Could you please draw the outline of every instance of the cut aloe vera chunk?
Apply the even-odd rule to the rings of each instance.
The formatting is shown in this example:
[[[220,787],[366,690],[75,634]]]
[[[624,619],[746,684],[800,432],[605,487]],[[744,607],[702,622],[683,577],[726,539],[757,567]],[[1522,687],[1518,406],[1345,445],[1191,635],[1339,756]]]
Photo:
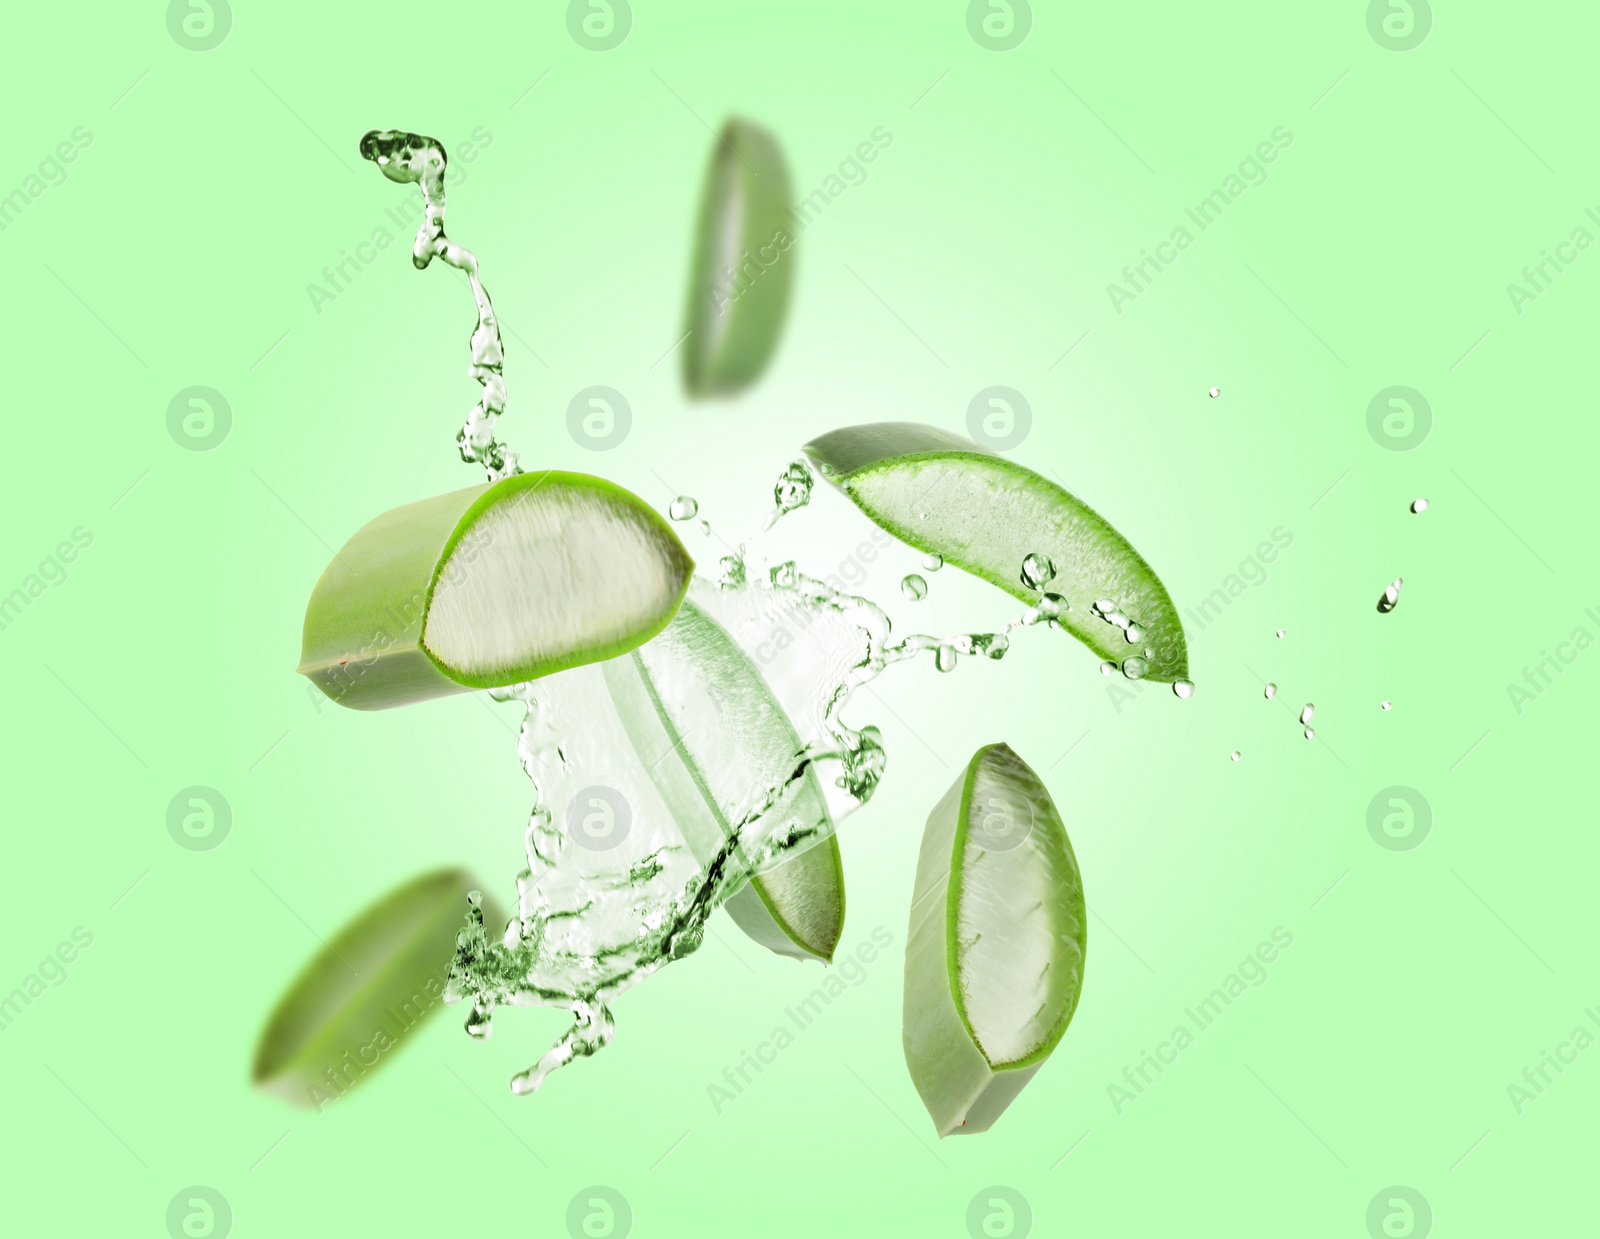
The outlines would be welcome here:
[[[393,509],[363,526],[335,556],[316,585],[306,611],[300,671],[338,703],[360,709],[387,708],[456,692],[513,684],[627,652],[653,637],[668,623],[687,589],[694,563],[665,520],[635,496],[601,478],[551,471],[522,474]]]
[[[1034,606],[1047,592],[1061,596],[1068,605],[1057,621],[1102,658],[1119,663],[1134,654],[1147,660],[1146,678],[1168,683],[1188,676],[1186,643],[1178,611],[1155,572],[1126,539],[1092,509],[1053,481],[955,434],[917,423],[881,423],[841,429],[821,436],[803,449],[830,481],[852,499],[877,525],[918,549],[932,553]],[[1049,560],[1056,574],[1039,589],[1023,581],[1023,565],[1030,555]],[[1098,614],[1109,599],[1112,615],[1136,625],[1134,629]]]
[[[757,668],[720,625],[689,599],[661,635],[627,656],[601,664],[601,670],[627,734],[685,839],[703,864],[712,862],[741,824],[740,842],[722,868],[758,869],[782,847],[790,850],[789,858],[756,875],[723,905],[749,937],[780,954],[829,962],[842,933],[845,906],[841,857],[821,788],[803,753],[805,747]]]
[[[1066,1031],[1080,995],[1086,946],[1086,911],[1078,867],[1063,823],[1042,781],[1008,746],[1002,743],[980,748],[928,819],[920,851],[906,954],[903,1035],[909,1071],[940,1136],[986,1131],[1030,1080]]]
[[[791,215],[793,197],[789,173],[774,135],[748,120],[727,120],[713,148],[696,227],[685,328],[687,336],[682,356],[683,382],[691,396],[730,395],[750,385],[761,375],[776,350],[790,300],[795,264],[795,231]]]
[[[292,1103],[320,1108],[343,1095],[389,1058],[416,1025],[441,1009],[458,931],[465,922],[472,883],[467,874],[453,869],[427,873],[396,889],[355,918],[312,959],[280,999],[261,1036],[254,1059],[252,1082]]]

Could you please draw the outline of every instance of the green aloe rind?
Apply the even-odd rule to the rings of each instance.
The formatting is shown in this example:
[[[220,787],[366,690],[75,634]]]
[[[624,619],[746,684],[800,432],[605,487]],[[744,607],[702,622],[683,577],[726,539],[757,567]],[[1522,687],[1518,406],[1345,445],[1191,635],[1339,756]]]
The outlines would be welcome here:
[[[331,560],[306,606],[300,672],[341,705],[359,709],[387,708],[457,692],[508,685],[628,652],[665,628],[687,590],[694,563],[666,520],[631,493],[603,479],[582,474],[550,471],[522,474],[391,509],[361,528]],[[475,641],[475,631],[493,635],[497,648],[464,656],[458,651]]]
[[[342,1096],[388,1059],[419,1023],[440,1009],[459,931],[465,922],[469,894],[476,886],[467,874],[454,868],[425,873],[392,891],[353,919],[309,961],[278,1001],[259,1039],[252,1070],[253,1084],[293,1104],[321,1109]]]
[[[1058,484],[957,434],[917,423],[881,423],[837,429],[814,440],[803,448],[828,481],[844,492],[874,522],[899,539],[995,585],[1032,606],[1044,595],[1023,582],[1020,568],[1028,554],[1048,556],[1057,572],[1046,588],[1068,603],[1058,622],[1102,658],[1119,663],[1135,653],[1147,659],[1146,678],[1167,683],[1188,677],[1187,647],[1180,616],[1160,578],[1137,550],[1100,515]],[[1140,640],[1130,643],[1122,629],[1094,614],[1094,604],[1107,598],[1144,630]]]
[[[779,954],[829,963],[842,933],[845,905],[842,859],[822,790],[811,768],[793,777],[804,746],[760,672],[733,638],[695,602],[686,599],[662,635],[628,655],[601,664],[601,671],[625,731],[687,843],[702,862],[709,862],[725,844],[736,824],[755,809],[750,797],[783,785],[784,790],[762,816],[762,835],[820,835],[824,838],[753,878],[723,904],[736,924],[755,941]]]
[[[1039,777],[1004,743],[980,748],[928,818],[919,856],[906,955],[902,1038],[909,1071],[940,1136],[986,1131],[1027,1084],[1061,1039],[1074,1013],[1081,990],[1086,946],[1086,907],[1077,863],[1058,811]]]
[[[697,221],[686,314],[682,372],[686,392],[695,397],[733,394],[756,382],[776,352],[791,297],[796,259],[792,185],[784,157],[774,135],[753,122],[735,117],[725,123],[712,150]]]

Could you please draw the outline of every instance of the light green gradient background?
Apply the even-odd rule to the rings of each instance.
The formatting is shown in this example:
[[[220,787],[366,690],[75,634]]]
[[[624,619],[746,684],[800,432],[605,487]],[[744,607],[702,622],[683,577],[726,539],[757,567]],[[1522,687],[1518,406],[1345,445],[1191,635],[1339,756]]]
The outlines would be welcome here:
[[[1519,317],[1504,285],[1585,220],[1593,12],[1438,3],[1429,40],[1403,55],[1372,41],[1362,6],[1039,6],[1031,38],[1006,55],[974,45],[960,4],[638,4],[627,43],[595,55],[567,37],[561,6],[237,4],[228,41],[202,55],[175,46],[158,3],[14,13],[0,190],[7,192],[79,124],[95,142],[0,238],[12,444],[4,462],[5,592],[79,524],[95,543],[0,639],[9,710],[2,993],[80,924],[96,943],[0,1040],[8,1222],[17,1233],[159,1235],[172,1194],[200,1182],[228,1197],[237,1235],[562,1234],[568,1200],[594,1182],[623,1191],[642,1235],[962,1235],[974,1192],[1005,1183],[1032,1202],[1035,1234],[1365,1235],[1368,1201],[1396,1182],[1429,1198],[1438,1236],[1573,1233],[1586,1201],[1600,1054],[1587,1054],[1519,1116],[1505,1088],[1600,1000],[1592,959],[1593,812],[1577,781],[1593,750],[1592,653],[1518,716],[1504,687],[1600,607],[1587,499],[1596,443],[1586,371],[1600,258],[1585,257]],[[424,867],[465,862],[508,901],[530,794],[513,757],[512,715],[473,695],[375,715],[321,707],[294,674],[302,606],[330,548],[386,507],[478,480],[449,442],[478,389],[464,374],[472,308],[458,276],[410,268],[403,239],[319,316],[305,290],[403,195],[357,159],[359,134],[386,125],[494,139],[451,200],[450,235],[477,250],[508,335],[506,436],[532,465],[599,471],[660,505],[688,491],[732,543],[759,529],[771,480],[809,436],[848,422],[911,418],[961,430],[973,392],[1002,383],[1026,394],[1036,422],[1015,458],[1056,472],[1146,553],[1181,606],[1194,606],[1280,525],[1295,537],[1268,576],[1192,641],[1193,701],[1154,687],[1118,712],[1085,650],[1032,633],[1000,664],[899,668],[850,711],[884,728],[891,764],[879,796],[841,831],[850,882],[846,951],[884,924],[896,945],[721,1116],[705,1090],[817,983],[821,970],[763,954],[722,917],[705,949],[622,999],[615,1045],[519,1101],[504,1086],[561,1028],[554,1013],[507,1011],[484,1047],[447,1011],[360,1089],[321,1115],[291,1110],[245,1085],[253,1039],[282,986],[351,913]],[[1045,775],[1071,829],[1094,915],[1082,1007],[1055,1055],[991,1134],[935,1144],[900,1055],[900,956],[921,822],[976,745],[1004,738]],[[788,337],[764,383],[735,403],[687,404],[674,368],[693,207],[713,125],[737,110],[775,129],[808,191],[881,124],[895,143],[805,234]],[[1104,288],[1279,125],[1295,143],[1149,293],[1116,315]],[[1120,1116],[1106,1089],[1279,924],[1296,936],[1272,971]],[[1013,603],[947,570],[915,609],[895,589],[917,558],[902,547],[875,561],[863,586],[906,626],[945,632],[1003,623]],[[871,529],[832,494],[780,527],[767,548],[828,574]],[[631,437],[606,455],[579,448],[564,429],[567,400],[592,383],[622,390],[635,415]],[[209,854],[175,847],[163,818],[174,791],[200,782],[226,793],[234,833]],[[1398,782],[1432,802],[1434,833],[1416,852],[1383,851],[1365,830],[1368,800]],[[164,427],[172,394],[199,383],[225,393],[236,423],[215,452],[181,451]],[[1392,454],[1367,435],[1367,402],[1393,383],[1424,391],[1436,421],[1423,447]],[[1394,574],[1408,581],[1399,610],[1380,619],[1372,603]],[[1314,744],[1293,723],[1303,700],[1318,703]]]

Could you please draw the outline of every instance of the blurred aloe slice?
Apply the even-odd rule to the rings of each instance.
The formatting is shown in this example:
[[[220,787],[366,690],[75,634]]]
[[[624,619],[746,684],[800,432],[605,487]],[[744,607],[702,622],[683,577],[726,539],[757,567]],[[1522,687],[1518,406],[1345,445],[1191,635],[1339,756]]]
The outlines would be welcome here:
[[[732,395],[759,378],[776,350],[790,300],[795,263],[791,181],[783,155],[773,134],[753,122],[733,117],[726,122],[713,147],[696,226],[685,327],[687,338],[682,356],[683,385],[691,396]]]
[[[627,652],[665,627],[688,587],[694,563],[665,520],[635,496],[606,480],[582,474],[547,471],[522,474],[392,509],[361,528],[332,559],[307,603],[300,670],[337,703],[360,709],[386,708],[456,692],[507,685]]]
[[[981,747],[929,816],[920,850],[906,955],[903,1036],[909,1071],[940,1136],[986,1131],[1034,1075],[1065,1032],[1080,995],[1086,946],[1085,904],[1078,867],[1063,823],[1042,781],[1004,743]]]
[[[803,448],[824,474],[877,524],[898,538],[965,570],[1035,606],[1048,591],[1066,600],[1058,622],[1098,655],[1119,664],[1135,655],[1147,661],[1144,677],[1168,683],[1188,676],[1186,641],[1178,611],[1154,570],[1122,535],[1092,509],[1056,483],[959,435],[926,425],[896,422],[847,427],[818,437]],[[1022,578],[1031,555],[1030,568],[1047,560],[1054,576],[1031,576],[1043,586],[1037,589]]]
[[[350,922],[306,966],[278,1002],[261,1035],[252,1068],[252,1083],[295,1104],[321,1109],[342,1096],[385,1061],[417,1025],[443,1007],[442,997],[453,959],[457,933],[465,923],[469,894],[476,886],[461,870],[447,869],[424,874],[389,893]]]
[[[602,673],[628,736],[683,835],[702,863],[709,863],[726,847],[736,824],[745,823],[737,864],[762,864],[762,851],[776,843],[804,849],[754,877],[723,905],[746,935],[777,953],[829,962],[842,933],[845,904],[842,861],[823,793],[809,764],[802,765],[804,745],[762,676],[737,643],[692,600],[685,600],[670,625],[655,639],[624,657],[601,663]]]

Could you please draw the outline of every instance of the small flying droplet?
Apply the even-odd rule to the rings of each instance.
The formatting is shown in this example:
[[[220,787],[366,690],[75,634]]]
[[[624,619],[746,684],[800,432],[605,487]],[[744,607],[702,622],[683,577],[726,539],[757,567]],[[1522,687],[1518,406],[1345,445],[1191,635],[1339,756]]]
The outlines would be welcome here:
[[[1173,682],[1173,692],[1181,699],[1188,699],[1192,697],[1196,688],[1193,683],[1185,679],[1180,679]]]
[[[1115,673],[1118,669],[1117,663],[1110,661],[1102,661],[1099,666],[1102,676],[1109,676]]]
[[[1277,691],[1277,687],[1275,683],[1267,683],[1264,688],[1264,697],[1270,699],[1274,697]]]
[[[673,500],[669,508],[669,517],[675,521],[686,521],[696,516],[698,512],[698,502],[693,498],[686,495],[681,495]]]
[[[919,575],[913,573],[905,576],[900,583],[901,591],[906,598],[912,601],[920,601],[926,596],[928,589],[925,579]]]
[[[1403,578],[1397,577],[1386,587],[1376,606],[1377,611],[1381,614],[1386,614],[1392,611],[1397,605],[1404,582]]]
[[[1298,719],[1302,725],[1306,725],[1310,723],[1314,714],[1315,708],[1312,703],[1307,703],[1303,708]]]
[[[1278,639],[1283,639],[1285,635],[1285,631],[1282,627],[1276,630],[1276,635]]]
[[[1381,703],[1381,710],[1387,712],[1392,710],[1392,703],[1393,702],[1386,700]]]
[[[1220,387],[1213,386],[1209,388],[1208,394],[1210,398],[1215,399],[1220,396]]]
[[[941,672],[949,672],[954,670],[958,658],[957,651],[950,645],[946,644],[938,647],[936,654],[936,668]]]
[[[1067,600],[1060,594],[1045,592],[1033,609],[1045,620],[1056,621],[1068,608]]]
[[[1232,761],[1236,763],[1240,761],[1241,757],[1241,754],[1239,750],[1233,750],[1230,756]]]
[[[1419,514],[1427,510],[1429,506],[1429,501],[1425,498],[1416,498],[1410,506],[1410,511],[1414,514]]]
[[[1054,579],[1056,572],[1054,565],[1048,556],[1037,552],[1032,552],[1025,556],[1021,569],[1021,582],[1030,589],[1041,590]]]
[[[924,557],[922,562],[924,570],[931,572],[938,571],[944,564],[944,560],[941,555],[934,553],[930,553]]]
[[[1123,661],[1122,670],[1125,677],[1131,680],[1138,680],[1143,678],[1149,669],[1147,659],[1139,655],[1132,655]]]
[[[1306,740],[1312,740],[1315,738],[1315,730],[1307,726],[1304,733]]]

